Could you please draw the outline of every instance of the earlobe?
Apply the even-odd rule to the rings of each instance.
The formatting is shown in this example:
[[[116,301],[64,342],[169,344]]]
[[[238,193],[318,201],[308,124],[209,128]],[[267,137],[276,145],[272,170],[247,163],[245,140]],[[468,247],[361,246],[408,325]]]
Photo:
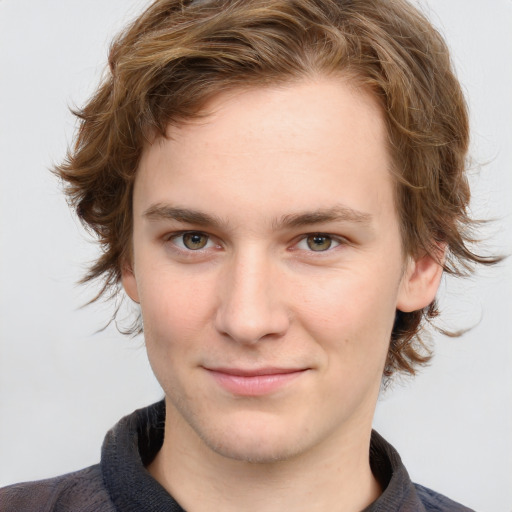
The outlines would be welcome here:
[[[443,272],[442,261],[444,261],[444,254],[445,250],[443,246],[436,258],[428,254],[424,254],[416,258],[410,257],[400,285],[397,304],[397,309],[403,312],[410,312],[422,309],[430,304],[435,298]]]
[[[136,279],[131,265],[125,264],[122,270],[122,274],[121,278],[123,287],[127,295],[136,303],[140,303],[139,299],[138,290]]]

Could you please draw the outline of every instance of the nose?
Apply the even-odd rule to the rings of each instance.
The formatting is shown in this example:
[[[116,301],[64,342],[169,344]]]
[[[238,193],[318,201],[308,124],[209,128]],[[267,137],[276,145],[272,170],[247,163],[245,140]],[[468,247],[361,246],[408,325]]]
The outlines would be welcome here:
[[[230,264],[225,268],[219,288],[219,306],[215,317],[216,329],[222,334],[239,343],[251,345],[265,338],[269,339],[283,336],[288,329],[290,321],[283,289],[283,274],[269,259],[262,254],[255,251],[246,251],[233,258]]]

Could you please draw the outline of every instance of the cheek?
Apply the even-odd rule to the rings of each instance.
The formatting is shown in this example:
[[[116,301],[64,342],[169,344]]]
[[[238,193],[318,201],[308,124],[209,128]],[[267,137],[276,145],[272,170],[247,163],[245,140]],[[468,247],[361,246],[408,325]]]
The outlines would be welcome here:
[[[162,388],[168,393],[172,389],[178,396],[187,397],[187,389],[183,386],[187,373],[194,369],[194,364],[197,359],[197,343],[204,329],[204,315],[197,300],[190,294],[182,292],[177,283],[170,287],[160,287],[156,282],[154,287],[143,288],[143,292],[141,300],[141,309],[144,322],[144,336],[148,359],[155,375]]]
[[[139,283],[139,289],[141,309],[144,322],[144,334],[148,351],[163,353],[192,350],[194,343],[200,332],[204,330],[205,324],[212,311],[214,299],[210,290],[205,283],[193,286],[190,279],[183,279],[176,275],[170,275],[163,272],[155,272],[153,276]]]
[[[371,354],[379,352],[385,357],[393,324],[396,304],[396,283],[385,274],[385,279],[378,279],[379,273],[355,272],[352,268],[350,272],[343,272],[324,281],[316,282],[314,286],[302,286],[296,294],[298,311],[296,315],[305,330],[309,332],[314,339],[326,349],[338,353],[342,351],[347,360],[359,359],[362,363]]]

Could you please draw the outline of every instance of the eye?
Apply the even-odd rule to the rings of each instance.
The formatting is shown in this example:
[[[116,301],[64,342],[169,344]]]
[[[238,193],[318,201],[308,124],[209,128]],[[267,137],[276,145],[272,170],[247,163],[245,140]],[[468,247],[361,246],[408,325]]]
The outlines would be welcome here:
[[[308,250],[316,252],[323,252],[338,246],[340,245],[340,241],[330,235],[326,234],[318,233],[308,235],[297,244],[297,248],[304,250]]]
[[[187,232],[177,235],[173,236],[171,239],[175,245],[176,245],[181,249],[194,251],[206,248],[209,243],[209,236],[203,233],[199,232]]]

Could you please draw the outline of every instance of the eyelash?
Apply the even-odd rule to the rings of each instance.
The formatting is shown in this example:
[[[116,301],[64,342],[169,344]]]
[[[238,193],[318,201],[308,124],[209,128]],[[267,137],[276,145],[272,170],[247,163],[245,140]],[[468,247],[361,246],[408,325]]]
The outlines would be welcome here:
[[[190,253],[198,253],[206,248],[200,248],[195,250],[188,248],[184,246],[183,237],[187,235],[196,235],[203,236],[207,238],[206,244],[211,243],[211,236],[205,233],[198,231],[183,231],[181,232],[173,233],[165,237],[164,242],[171,242],[178,251],[185,254]],[[175,241],[181,239],[181,243],[184,247],[180,247]],[[215,244],[219,247],[220,247],[220,244]]]
[[[292,251],[301,250],[316,256],[331,252],[341,246],[349,244],[349,242],[346,238],[322,232],[314,232],[301,235],[298,241],[293,244]],[[166,236],[164,240],[166,242],[171,242],[173,245],[175,250],[184,255],[192,256],[196,253],[200,254],[206,250],[213,248],[211,247],[205,247],[212,242],[214,246],[221,249],[221,245],[213,243],[211,236],[200,231],[182,231],[180,232],[176,232]],[[301,248],[298,246],[303,243],[307,244],[310,237],[324,238],[328,238],[331,242],[335,244],[334,247],[330,246],[323,250],[315,251],[311,249]],[[183,238],[186,235],[197,235],[207,237],[206,246],[194,250],[189,248],[184,245]],[[181,239],[181,248],[175,241]]]
[[[326,233],[312,233],[304,235],[294,247],[298,248],[301,243],[306,243],[310,251],[304,248],[305,252],[318,253],[324,253],[329,252],[343,244],[343,240],[339,237]],[[309,238],[313,239],[318,238],[316,239],[326,238],[330,242],[328,247],[323,250],[315,251],[309,246]],[[333,247],[331,247],[332,242],[333,243],[337,244]]]

